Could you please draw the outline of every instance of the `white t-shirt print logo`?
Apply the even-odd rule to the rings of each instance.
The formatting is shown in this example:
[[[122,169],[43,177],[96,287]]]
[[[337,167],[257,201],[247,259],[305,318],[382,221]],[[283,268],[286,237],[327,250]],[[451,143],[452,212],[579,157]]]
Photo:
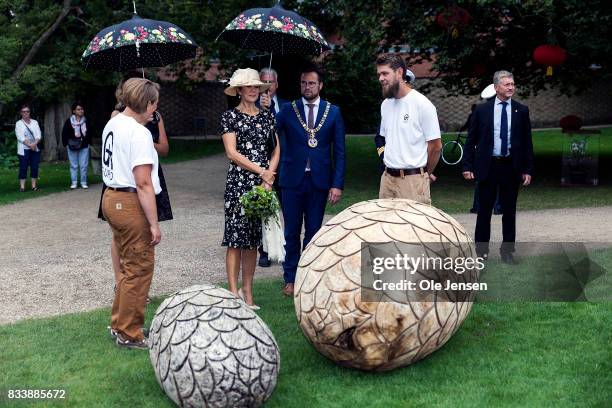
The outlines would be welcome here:
[[[410,117],[408,113],[407,113],[403,115],[403,122],[406,123],[407,123]]]

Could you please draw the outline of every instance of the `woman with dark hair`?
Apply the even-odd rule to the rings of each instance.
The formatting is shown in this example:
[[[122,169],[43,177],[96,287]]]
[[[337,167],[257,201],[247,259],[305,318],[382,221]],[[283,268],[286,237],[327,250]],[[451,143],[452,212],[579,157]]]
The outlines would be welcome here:
[[[71,182],[70,189],[76,189],[78,176],[80,173],[80,183],[83,190],[88,188],[87,176],[89,160],[89,147],[91,143],[91,132],[88,132],[83,105],[79,103],[74,103],[72,107],[73,114],[66,121],[63,127],[62,134],[62,142],[67,151],[70,164],[70,168]]]
[[[17,152],[19,159],[19,175],[20,191],[25,192],[25,183],[27,176],[28,167],[30,168],[31,186],[33,191],[38,190],[37,183],[39,162],[40,160],[40,151],[38,145],[42,138],[41,131],[37,121],[31,118],[31,110],[29,104],[22,104],[20,111],[22,119],[16,122],[15,127],[15,132],[18,143],[17,146]]]

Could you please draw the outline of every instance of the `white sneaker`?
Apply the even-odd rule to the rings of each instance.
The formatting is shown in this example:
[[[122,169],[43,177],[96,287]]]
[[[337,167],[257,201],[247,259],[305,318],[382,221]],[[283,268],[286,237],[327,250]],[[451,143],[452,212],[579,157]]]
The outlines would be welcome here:
[[[81,188],[84,189],[88,189],[88,185],[86,184],[81,184]]]
[[[77,187],[77,183],[73,183],[70,185],[70,189],[76,189]]]

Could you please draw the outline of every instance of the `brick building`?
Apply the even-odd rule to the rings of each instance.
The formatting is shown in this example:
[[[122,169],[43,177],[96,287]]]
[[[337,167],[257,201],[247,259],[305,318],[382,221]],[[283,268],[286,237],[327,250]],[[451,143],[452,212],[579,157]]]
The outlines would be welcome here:
[[[228,101],[223,92],[224,85],[217,81],[205,81],[193,87],[191,91],[180,90],[173,82],[166,82],[162,84],[161,97],[159,110],[163,113],[168,133],[172,136],[187,135],[213,135],[218,133],[218,124],[220,115],[228,106]],[[528,98],[515,97],[516,99],[529,106],[533,127],[558,127],[560,117],[571,114],[581,117],[585,125],[612,124],[612,83],[604,80],[577,96],[559,96],[557,91],[553,89],[541,92]],[[482,102],[478,96],[446,96],[443,88],[433,86],[427,95],[437,108],[443,130],[450,131],[458,129],[466,120],[472,104]],[[417,89],[427,81],[436,81],[417,77],[416,85]],[[517,77],[517,85],[520,90],[520,79]]]

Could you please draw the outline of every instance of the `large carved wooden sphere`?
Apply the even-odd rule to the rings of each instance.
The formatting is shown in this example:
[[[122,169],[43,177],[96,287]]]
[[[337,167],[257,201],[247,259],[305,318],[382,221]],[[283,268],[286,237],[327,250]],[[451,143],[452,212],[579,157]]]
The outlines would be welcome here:
[[[150,357],[158,383],[168,396],[180,407],[260,407],[271,395],[276,385],[280,362],[280,357],[277,343],[268,327],[247,305],[227,290],[210,285],[196,285],[180,291],[166,299],[159,307],[152,322],[149,336],[150,346]]]
[[[299,323],[305,335],[320,353],[341,365],[367,370],[383,371],[410,364],[425,357],[445,344],[459,327],[471,309],[473,294],[460,302],[436,300],[435,296],[428,296],[433,301],[407,302],[363,302],[361,298],[361,246],[363,242],[372,243],[396,242],[420,245],[437,242],[448,248],[450,256],[464,254],[475,257],[474,245],[464,228],[449,215],[431,206],[404,199],[378,199],[355,204],[328,221],[313,238],[301,256],[296,276],[294,304]],[[471,282],[478,282],[477,270],[463,277]]]

